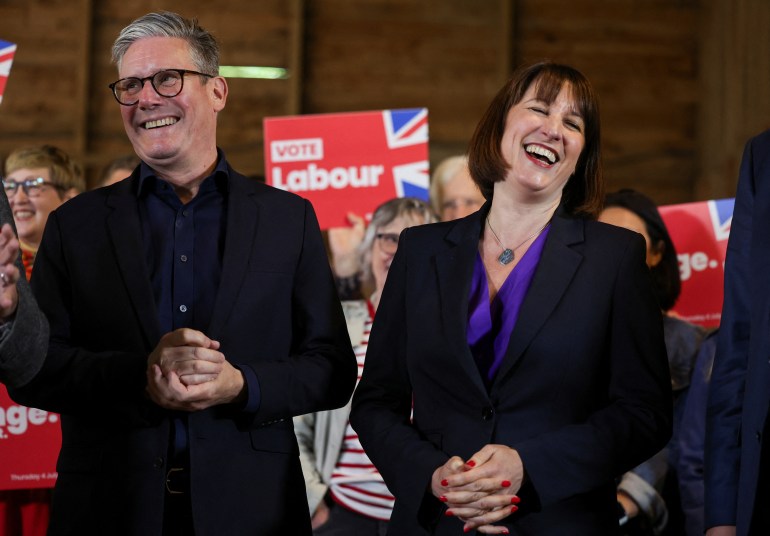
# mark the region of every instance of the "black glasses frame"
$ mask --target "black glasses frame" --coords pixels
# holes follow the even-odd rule
[[[400,240],[400,235],[396,233],[376,233],[374,239],[380,241],[381,247],[386,253],[395,253],[398,247]]]
[[[137,81],[141,86],[137,94],[139,94],[148,80],[157,94],[163,97],[170,98],[174,97],[180,94],[184,86],[185,75],[189,74],[213,78],[214,75],[203,73],[196,71],[184,69],[163,69],[150,76],[142,78],[136,77],[128,77],[120,79],[112,83],[108,86],[112,91],[113,95],[118,103],[124,106],[133,106],[139,102],[139,98],[131,102],[125,102],[121,101],[118,95],[117,85],[124,81],[131,80]],[[163,94],[156,84],[156,77],[166,72],[174,72],[180,74],[180,83],[179,90],[171,94]]]
[[[41,188],[44,186],[50,186],[62,192],[65,188],[62,186],[53,182],[44,180],[41,176],[33,179],[26,179],[22,181],[7,180],[4,178],[0,178],[4,190],[8,198],[15,196],[20,187],[28,197],[37,197],[42,192]],[[35,195],[30,195],[30,188],[37,188]]]

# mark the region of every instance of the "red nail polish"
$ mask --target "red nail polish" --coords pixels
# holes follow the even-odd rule
[[[452,511],[450,510],[446,510],[445,512],[445,516],[450,517],[454,515]]]
[[[516,495],[515,495],[511,497],[511,503],[514,504],[519,504],[521,501],[520,497]]]
[[[511,486],[511,482],[507,480],[503,480],[505,481],[502,481],[501,485],[503,488],[507,488]]]
[[[504,528],[502,532],[502,534],[509,534],[509,532],[507,528]]]
[[[443,479],[441,482],[441,486],[447,487],[449,484],[447,479]]]
[[[476,466],[476,465],[475,461],[471,460],[469,460],[466,465],[467,465],[472,468]]]
[[[518,509],[518,506],[514,505],[510,508],[511,513],[515,513]]]
[[[449,500],[444,496],[440,496],[439,499],[442,502],[446,502]]]
[[[466,533],[470,532],[472,529],[469,527],[464,527],[463,532]]]

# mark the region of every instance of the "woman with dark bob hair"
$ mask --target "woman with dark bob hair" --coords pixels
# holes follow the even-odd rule
[[[599,111],[596,95],[583,74],[568,66],[540,63],[518,70],[495,97],[470,140],[469,166],[487,201],[479,211],[459,220],[405,229],[389,272],[368,347],[366,368],[353,400],[351,423],[396,500],[389,527],[389,535],[456,535],[462,531],[489,534],[584,535],[611,534],[619,531],[614,479],[663,448],[671,432],[671,394],[659,309],[644,260],[645,243],[639,234],[594,221],[604,199],[600,167]]]

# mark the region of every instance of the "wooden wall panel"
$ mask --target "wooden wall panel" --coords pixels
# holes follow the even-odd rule
[[[559,0],[519,0],[518,5],[518,62],[529,62],[544,58],[570,64],[585,72],[598,91],[601,104],[605,174],[609,189],[632,187],[649,194],[660,203],[691,201],[697,170],[697,142],[695,134],[698,100],[697,24],[698,8],[696,2],[648,1],[620,0],[613,2],[594,0],[567,2]]]
[[[701,83],[698,89],[701,103],[697,133],[699,143],[698,152],[700,167],[699,179],[696,184],[695,197],[701,199],[734,196],[743,148],[748,138],[770,127],[770,23],[770,3],[765,0],[735,0],[728,3],[717,0],[704,0],[699,25],[703,47],[700,57],[701,71]]]
[[[507,1],[468,2],[464,0],[417,2],[406,0],[327,0],[308,3],[307,14],[306,75],[304,112],[316,113],[428,106],[429,115],[432,164],[451,154],[463,153],[478,120],[507,73],[501,73],[500,61],[510,64],[510,50],[500,50],[501,37],[509,31],[510,23],[500,15],[506,14]]]
[[[83,91],[79,88],[80,71],[84,68],[78,47],[80,25],[70,23],[72,12],[80,3],[65,0],[0,1],[0,38],[17,44],[18,48],[0,109],[0,154],[4,155],[17,146],[44,142],[57,144],[69,151],[79,152],[74,134],[73,123]]]
[[[121,27],[150,10],[170,9],[197,18],[220,39],[223,64],[288,66],[293,69],[290,80],[229,80],[230,96],[219,123],[219,141],[236,167],[248,174],[262,173],[262,121],[265,116],[421,106],[430,108],[431,163],[466,149],[467,140],[490,99],[515,65],[543,58],[569,63],[584,71],[598,88],[602,106],[605,166],[610,188],[634,186],[663,203],[732,195],[742,148],[747,138],[770,125],[770,4],[765,0],[582,0],[358,0],[237,0],[215,3],[198,0],[4,0],[0,2],[0,37],[20,45],[0,112],[0,157],[23,144],[55,143],[85,161],[91,181],[108,159],[130,151],[117,106],[106,86],[118,77],[108,51]]]

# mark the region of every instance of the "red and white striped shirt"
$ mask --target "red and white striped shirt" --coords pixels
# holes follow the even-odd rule
[[[330,480],[330,489],[332,497],[339,504],[361,515],[380,520],[389,521],[395,499],[386,486],[379,472],[364,451],[357,434],[348,421],[340,457]],[[363,340],[354,347],[358,368],[358,382],[361,378],[374,314],[373,306],[368,302],[369,314],[364,326]]]

